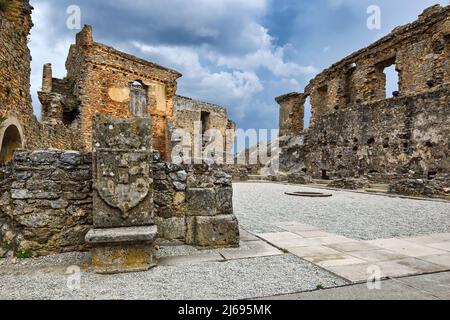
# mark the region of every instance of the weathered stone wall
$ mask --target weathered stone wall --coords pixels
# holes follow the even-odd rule
[[[31,57],[28,45],[28,36],[32,25],[31,14],[32,8],[27,0],[10,0],[7,8],[3,11],[0,10],[0,162],[4,162],[12,157],[12,150],[18,147],[34,147],[36,143],[37,122],[33,114],[30,91],[30,65]],[[11,130],[7,133],[8,128]],[[15,132],[10,131],[14,129]]]
[[[450,7],[433,6],[425,11],[416,22],[397,28],[389,35],[335,64],[312,80],[303,93],[285,95],[277,99],[281,107],[280,114],[283,144],[280,162],[282,171],[290,173],[300,173],[318,178],[369,177],[372,181],[385,182],[406,178],[432,178],[437,175],[448,173],[450,168],[449,152],[450,118],[449,72],[450,42]],[[397,97],[386,99],[386,77],[383,70],[393,63],[399,72],[399,91]],[[300,132],[304,122],[304,103],[307,96],[311,97],[312,121],[309,128]]]
[[[397,28],[390,34],[369,46],[347,57],[315,77],[305,89],[304,96],[311,96],[312,114],[312,123],[324,115],[341,111],[354,104],[369,103],[386,98],[386,77],[383,72],[386,67],[394,64],[399,74],[399,96],[405,96],[424,92],[449,82],[450,67],[449,62],[450,45],[449,41],[450,31],[450,6],[442,7],[438,5],[429,8],[420,15],[418,20],[410,24]],[[303,122],[303,118],[297,118],[298,122]]]
[[[324,169],[329,177],[343,177],[370,176],[374,179],[379,178],[383,181],[395,179],[414,172],[417,177],[427,177],[429,172],[443,173],[449,171],[450,165],[450,106],[449,86],[445,88],[417,95],[384,100],[370,104],[355,105],[342,112],[322,116],[314,125],[305,131],[303,138],[293,138],[298,141],[284,148],[281,162],[285,171],[297,171],[302,170],[317,178],[322,177]]]
[[[155,222],[158,226],[159,235],[161,239],[171,240],[176,239],[189,244],[205,247],[239,246],[239,232],[237,220],[233,213],[233,200],[232,177],[224,172],[218,166],[205,164],[199,165],[178,165],[160,162],[154,165],[155,193]]]
[[[51,88],[43,86],[48,92],[44,91],[40,93],[43,110],[55,110],[50,104],[60,104],[59,110],[63,110],[66,118],[73,117],[69,121],[57,118],[61,116],[56,111],[48,118],[61,122],[79,132],[79,139],[84,150],[91,150],[92,126],[92,117],[97,113],[108,115],[118,118],[128,118],[136,115],[131,104],[131,85],[139,81],[146,93],[146,99],[144,115],[152,115],[153,137],[153,144],[163,155],[166,160],[170,149],[170,139],[168,135],[167,121],[173,117],[173,99],[176,89],[176,79],[182,75],[177,72],[118,51],[112,48],[93,41],[91,26],[86,26],[77,36],[76,43],[72,46],[66,63],[67,75],[65,80],[53,79]],[[48,78],[52,76],[46,67],[44,71],[44,84],[48,82]],[[57,94],[57,96],[49,97],[50,93]]]
[[[231,122],[228,118],[227,110],[223,107],[209,103],[200,101],[185,97],[179,96],[174,96],[174,108],[173,129],[184,129],[190,136],[190,140],[181,142],[191,146],[192,157],[202,154],[203,150],[202,146],[199,146],[194,143],[194,136],[202,137],[202,133],[212,129],[217,133],[211,137],[204,136],[204,143],[208,145],[210,149],[222,150],[223,156],[231,154],[234,142],[235,124]],[[202,119],[205,120],[202,124]],[[219,139],[215,137],[216,134]]]
[[[223,135],[227,129],[234,133],[235,126],[228,118],[224,108],[210,104],[176,96],[177,80],[182,75],[177,72],[121,52],[102,44],[94,42],[90,25],[85,27],[77,36],[76,43],[72,45],[66,63],[67,75],[65,79],[52,78],[51,64],[44,65],[42,92],[39,95],[43,110],[42,147],[65,148],[80,150],[88,150],[92,149],[91,140],[92,117],[97,113],[108,115],[118,118],[151,115],[152,121],[153,147],[161,152],[163,159],[170,162],[173,145],[172,134],[175,129],[182,128],[193,134],[195,121],[200,121],[202,112],[210,113],[208,126],[218,129]],[[143,96],[139,98],[133,97],[135,84],[142,88]],[[223,143],[230,151],[234,140],[234,135],[230,135]],[[66,139],[67,143],[65,146],[63,137],[73,138],[67,132],[76,132],[75,139]],[[144,106],[135,105],[143,101]]]
[[[21,250],[29,251],[36,255],[44,255],[55,252],[75,251],[85,249],[84,237],[92,224],[92,207],[91,158],[90,154],[82,154],[75,152],[51,151],[24,151],[20,150],[15,153],[13,161],[3,174],[0,173],[0,221],[4,220],[0,233],[0,242],[12,244],[13,249],[17,252]]]
[[[92,155],[88,153],[71,152],[52,150],[32,151],[20,150],[15,153],[14,160],[7,166],[0,167],[0,244],[10,243],[16,253],[21,250],[28,251],[34,255],[43,255],[60,252],[87,250],[84,238],[93,225],[92,172]],[[153,165],[154,179],[154,198],[155,212],[154,221],[158,226],[159,238],[163,241],[175,241],[203,247],[239,246],[239,232],[238,223],[233,213],[231,176],[224,173],[219,167],[212,165],[186,165],[180,166],[162,161],[159,152],[155,152]]]

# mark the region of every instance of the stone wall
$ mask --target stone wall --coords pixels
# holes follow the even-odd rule
[[[173,129],[179,128],[185,130],[190,136],[189,141],[182,141],[182,143],[191,146],[192,157],[195,157],[199,158],[203,151],[202,146],[197,146],[194,142],[194,137],[197,136],[201,139],[203,132],[210,130],[215,130],[210,138],[206,137],[204,141],[211,149],[222,150],[223,156],[230,155],[234,144],[235,130],[235,124],[228,119],[227,110],[223,107],[206,102],[204,102],[181,96],[174,96],[174,108]],[[217,134],[218,139],[214,136]]]
[[[407,178],[432,178],[438,174],[448,173],[450,166],[449,154],[450,116],[449,74],[450,70],[449,58],[450,54],[450,6],[443,7],[436,5],[424,11],[415,22],[395,29],[391,34],[335,64],[312,80],[303,93],[295,93],[276,98],[280,105],[280,120],[282,151],[280,160],[282,171],[289,173],[299,173],[327,179],[351,177],[366,177],[375,182],[389,182]],[[384,68],[394,63],[399,75],[399,89],[394,98],[386,99]],[[302,130],[304,121],[304,104],[308,95],[311,99],[312,121],[309,128]]]
[[[14,160],[7,166],[0,167],[0,241],[3,247],[11,247],[16,253],[20,251],[30,252],[34,255],[45,255],[53,253],[85,250],[89,249],[84,240],[85,235],[93,226],[92,204],[92,155],[71,151],[46,150],[36,151],[19,150],[15,154]],[[161,158],[159,152],[155,152],[153,165],[155,214],[154,221],[158,226],[160,241],[166,241],[189,244],[207,248],[216,247],[239,246],[239,232],[238,223],[233,213],[231,177],[214,165],[186,165],[180,166],[165,162]]]
[[[91,158],[90,154],[81,154],[77,152],[68,152],[47,150],[43,151],[24,151],[20,150],[15,153],[13,162],[7,167],[1,169],[5,172],[0,175],[0,193],[0,221],[3,220],[0,237],[0,243],[12,243],[12,248],[17,252],[22,250],[29,251],[36,255],[44,255],[55,252],[75,251],[84,249],[84,237],[92,224],[92,207]]]
[[[195,121],[201,121],[202,112],[209,113],[208,127],[218,129],[224,136],[227,128],[234,132],[236,126],[228,120],[227,112],[224,108],[207,103],[176,96],[177,80],[182,75],[175,71],[135,57],[94,41],[91,27],[86,25],[76,38],[76,43],[72,45],[66,62],[67,76],[63,79],[52,78],[52,69],[50,64],[44,65],[42,92],[38,93],[42,106],[42,141],[41,148],[52,148],[84,150],[91,151],[92,117],[97,113],[112,116],[116,118],[129,118],[133,116],[152,116],[153,147],[161,153],[164,160],[171,161],[173,143],[172,134],[175,129],[182,128],[193,135]],[[222,143],[230,150],[234,139],[233,135]],[[74,131],[75,135],[67,134]]]
[[[28,36],[32,25],[31,14],[32,8],[27,0],[9,0],[7,8],[3,11],[0,10],[0,162],[4,162],[8,160],[12,157],[12,151],[19,147],[34,147],[36,143],[37,122],[33,114],[30,91],[30,65],[31,57],[28,45]]]
[[[379,101],[371,104],[355,105],[337,114],[325,115],[316,121],[315,125],[306,130],[302,138],[293,138],[290,145],[285,147],[281,159],[284,171],[304,171],[317,178],[321,178],[324,172],[329,178],[338,177],[370,176],[375,180],[388,181],[396,179],[414,172],[415,177],[426,178],[429,172],[441,173],[448,172],[450,165],[450,108],[449,86],[445,88],[416,95]]]

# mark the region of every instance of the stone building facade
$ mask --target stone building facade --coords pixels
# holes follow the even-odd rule
[[[62,149],[91,150],[92,117],[97,113],[120,118],[128,118],[134,116],[151,116],[153,131],[153,147],[160,151],[163,158],[170,161],[173,146],[172,133],[175,128],[185,128],[191,133],[194,121],[201,121],[201,113],[210,118],[208,124],[222,131],[228,126],[229,122],[225,109],[213,105],[176,97],[177,79],[183,75],[175,71],[135,57],[94,41],[91,26],[86,26],[76,37],[76,43],[72,45],[66,62],[67,76],[63,79],[56,79],[52,77],[51,63],[44,66],[42,91],[38,93],[42,106],[42,121],[46,126],[45,147],[52,147]],[[75,139],[66,139],[71,136]]]
[[[31,102],[30,87],[30,66],[31,56],[27,45],[28,41],[28,36],[33,25],[31,18],[31,14],[32,8],[27,0],[10,0],[5,3],[5,8],[0,9],[0,130],[0,164],[12,159],[13,152],[16,148],[25,147],[35,148],[37,125],[34,115]]]
[[[324,71],[312,80],[302,93],[292,93],[277,98],[280,108],[280,128],[282,145],[281,166],[285,173],[300,173],[319,178],[369,177],[373,180],[385,182],[410,177],[430,179],[446,175],[450,168],[450,58],[450,6],[442,7],[438,5],[429,8],[422,13],[417,21],[397,28],[390,34],[371,45],[347,57]],[[387,99],[385,68],[394,65],[398,73],[399,87],[393,98]],[[304,129],[305,100],[310,97],[312,117],[309,128]]]
[[[196,121],[206,126],[200,130],[217,128],[221,132],[234,128],[234,124],[228,120],[226,110],[217,106],[176,96],[177,80],[182,74],[121,52],[93,41],[91,27],[87,26],[76,36],[76,43],[72,45],[66,62],[67,76],[63,79],[53,79],[51,64],[44,65],[42,91],[38,93],[42,106],[42,119],[38,122],[33,114],[30,93],[30,65],[31,57],[27,44],[27,37],[32,26],[31,15],[32,8],[27,0],[9,0],[6,8],[0,7],[0,226],[0,258],[13,253],[18,256],[45,255],[53,253],[88,250],[92,244],[86,241],[86,235],[96,224],[96,219],[99,215],[94,169],[98,169],[91,152],[95,147],[93,140],[93,118],[98,115],[110,117],[113,123],[128,122],[132,129],[117,133],[115,143],[120,147],[121,139],[134,130],[133,123],[146,118],[145,137],[149,158],[140,162],[151,170],[151,203],[148,214],[152,216],[153,230],[157,230],[157,240],[184,243],[204,248],[239,246],[239,226],[233,211],[231,177],[216,165],[207,163],[177,165],[171,161],[172,148],[178,142],[173,140],[173,132],[182,126],[190,133]],[[120,162],[112,174],[120,180],[123,167]],[[113,145],[105,156],[118,152]],[[231,140],[226,140],[223,147],[231,148]],[[139,147],[129,154],[144,152]],[[132,138],[129,145],[135,146]]]

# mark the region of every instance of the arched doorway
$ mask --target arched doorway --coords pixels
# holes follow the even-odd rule
[[[20,125],[16,119],[9,119],[0,125],[0,164],[4,164],[12,160],[15,150],[22,148],[24,144],[22,131]]]

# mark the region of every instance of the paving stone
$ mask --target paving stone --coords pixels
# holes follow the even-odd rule
[[[240,230],[240,240],[245,242],[250,241],[261,241],[258,237],[251,233],[245,230],[241,229]]]
[[[310,292],[305,292],[296,294],[271,297],[267,298],[267,300],[369,300],[373,301],[388,300],[438,300],[435,296],[426,292],[412,288],[409,284],[405,284],[395,280],[388,280],[381,283],[381,290],[369,290],[366,284],[360,284]]]
[[[377,240],[367,241],[366,243],[372,244],[389,250],[397,253],[416,258],[425,256],[443,254],[447,253],[446,251],[440,250],[425,246],[409,242],[404,240],[398,239],[384,239],[382,240]]]
[[[230,260],[260,257],[281,255],[285,253],[263,241],[252,241],[246,243],[245,247],[233,249],[224,249],[219,251],[225,259]]]
[[[350,265],[357,264],[363,264],[367,263],[366,261],[349,255],[343,254],[339,254],[341,255],[324,255],[313,257],[304,257],[304,259],[325,268],[329,267],[338,266]]]
[[[443,273],[438,273],[413,277],[404,278],[394,280],[400,283],[405,284],[413,288],[422,292],[431,294],[435,297],[446,300],[450,300],[450,272],[445,272]]]
[[[450,251],[450,241],[445,241],[447,242],[433,243],[428,245],[429,247],[441,250]]]
[[[443,254],[441,255],[435,255],[423,257],[419,258],[422,260],[432,263],[449,268],[450,270],[450,254]]]
[[[293,247],[289,248],[289,252],[290,252],[295,255],[302,258],[305,257],[315,257],[335,255],[340,255],[341,253],[337,251],[327,247],[323,246],[309,246],[307,247]]]
[[[445,267],[414,258],[402,259],[389,261],[385,261],[376,263],[358,264],[342,266],[334,266],[326,268],[330,271],[340,276],[353,282],[357,282],[366,281],[371,274],[369,268],[377,267],[380,268],[382,278],[391,277],[401,277],[436,272],[445,271]]]
[[[304,231],[300,232],[297,232],[295,233],[305,238],[318,238],[336,236],[333,234],[322,231]]]
[[[353,251],[348,253],[348,254],[371,263],[394,260],[402,259],[407,258],[407,256],[390,251],[385,249],[380,249],[382,250],[359,251]]]
[[[378,250],[381,248],[367,243],[358,241],[353,241],[355,242],[350,242],[333,244],[327,245],[331,248],[339,251],[346,252],[369,251],[372,250]]]
[[[280,232],[276,233],[269,233],[259,234],[258,236],[272,244],[278,247],[286,249],[286,248],[300,246],[306,246],[314,244],[312,243],[307,243],[309,239],[305,239],[300,236],[293,233],[287,232]]]

